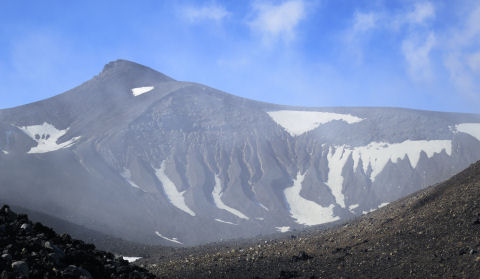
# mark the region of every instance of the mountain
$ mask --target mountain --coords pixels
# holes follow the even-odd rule
[[[343,220],[369,212],[427,186],[442,181],[480,159],[480,115],[424,111],[394,108],[312,108],[284,106],[259,102],[234,96],[200,84],[177,81],[151,69],[123,59],[107,64],[101,73],[78,87],[52,98],[18,107],[0,110],[0,197],[4,202],[38,211],[105,234],[140,243],[179,246],[186,246],[229,239],[296,230]]]
[[[292,235],[288,238],[241,244],[213,245],[186,249],[141,261],[160,278],[480,278],[480,161],[445,182],[420,191],[349,223],[326,231],[313,231]]]

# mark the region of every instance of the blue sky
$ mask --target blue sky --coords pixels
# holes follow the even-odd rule
[[[264,0],[238,1],[46,1],[2,0],[0,4],[0,108],[11,107],[51,97],[74,87],[89,79],[102,70],[104,64],[119,58],[131,60],[153,68],[178,80],[195,81],[240,96],[273,103],[308,106],[391,106],[435,110],[480,113],[480,1],[460,0],[456,1],[304,0],[268,1]]]

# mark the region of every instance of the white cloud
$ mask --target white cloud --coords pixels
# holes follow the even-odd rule
[[[480,74],[480,51],[469,55],[468,54],[467,61],[471,71],[475,73]]]
[[[469,12],[461,17],[464,21],[454,28],[445,37],[446,53],[444,59],[444,65],[448,72],[450,79],[458,90],[472,102],[480,102],[480,4],[474,4],[476,5],[466,10]]]
[[[224,7],[211,4],[213,5],[198,7],[189,6],[182,9],[182,14],[188,21],[192,22],[196,22],[204,20],[212,20],[218,22],[222,21],[226,17],[230,15],[230,13]]]
[[[403,41],[402,46],[402,51],[405,58],[408,64],[408,70],[411,77],[415,80],[419,81],[426,80],[428,81],[432,79],[432,73],[430,59],[430,53],[432,49],[436,43],[436,38],[434,33],[430,32],[425,40],[420,40],[418,36],[413,36],[408,38]]]
[[[426,21],[435,17],[435,9],[434,5],[430,2],[422,2],[418,3],[415,3],[413,10],[408,13],[404,15],[404,20],[402,21],[412,24],[422,24]]]
[[[354,18],[353,31],[356,32],[363,32],[372,29],[376,26],[377,22],[379,16],[375,13],[371,12],[367,13],[356,12]]]
[[[252,30],[261,33],[265,42],[270,42],[278,40],[276,39],[281,39],[286,42],[289,42],[295,38],[295,30],[300,21],[305,17],[305,3],[301,0],[290,0],[277,5],[273,4],[256,2],[253,7],[255,16],[249,23]]]

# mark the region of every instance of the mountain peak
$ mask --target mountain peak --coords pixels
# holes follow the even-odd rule
[[[145,75],[154,77],[158,81],[169,81],[173,80],[173,79],[161,73],[143,65],[127,60],[121,59],[117,59],[106,64],[103,69],[99,76],[118,75],[125,75],[130,76]]]

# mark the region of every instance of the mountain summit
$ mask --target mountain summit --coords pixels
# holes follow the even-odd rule
[[[106,65],[100,74],[72,90],[43,101],[0,111],[0,196],[5,202],[40,211],[107,234],[142,243],[173,245],[190,245],[233,238],[290,231],[337,221],[366,213],[417,190],[447,178],[480,158],[480,115],[383,108],[307,108],[282,106],[258,102],[234,96],[200,84],[176,81],[147,67],[123,59]]]

